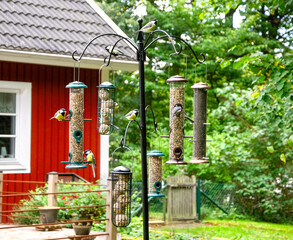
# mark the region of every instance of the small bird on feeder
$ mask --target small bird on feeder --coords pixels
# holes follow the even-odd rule
[[[62,108],[58,110],[53,117],[48,120],[52,120],[54,118],[58,120],[58,121],[62,121],[65,117],[66,113],[66,110],[63,108]]]
[[[157,19],[152,19],[151,21],[142,27],[142,28],[135,32],[140,32],[149,33],[151,32],[156,28],[157,24]]]
[[[95,177],[95,171],[96,163],[94,155],[91,150],[87,150],[85,151],[84,152],[84,153],[86,156],[87,163],[91,165],[93,173],[94,179]]]
[[[172,119],[176,118],[174,117],[179,117],[182,111],[182,106],[177,104],[176,104],[173,109],[172,112]]]
[[[122,56],[131,57],[127,55],[117,48],[115,47],[113,50],[113,46],[109,45],[108,45],[104,48],[109,52],[110,55],[112,51],[112,55],[115,56]]]
[[[139,111],[138,109],[135,109],[131,111],[124,116],[120,117],[123,118],[124,118],[124,117],[129,120],[135,120],[138,115]]]

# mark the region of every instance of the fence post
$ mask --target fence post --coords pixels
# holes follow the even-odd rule
[[[4,172],[0,171],[0,196],[1,194],[0,199],[0,223],[2,223],[2,207],[3,199],[2,201],[3,189],[3,173]]]
[[[107,203],[106,212],[106,218],[108,219],[106,222],[106,231],[109,235],[107,236],[107,240],[116,240],[117,238],[117,229],[112,223],[112,207],[111,209],[112,203],[112,185],[111,187],[112,180],[110,179],[108,179],[107,185],[107,189],[109,190],[107,193],[107,200],[106,205]]]
[[[199,222],[201,219],[200,209],[201,205],[201,198],[200,183],[200,179],[197,179],[197,183],[196,194],[196,207],[198,219]]]
[[[49,192],[48,199],[48,207],[56,207],[58,206],[57,201],[57,195],[55,194],[49,194],[52,193],[56,193],[58,190],[57,191],[58,174],[57,172],[50,172],[48,175],[48,194]]]

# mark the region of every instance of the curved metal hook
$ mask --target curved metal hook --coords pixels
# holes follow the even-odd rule
[[[155,117],[152,107],[149,105],[147,105],[145,109],[146,112],[148,108],[150,108],[152,113],[153,120],[154,124],[154,127],[155,131],[159,131],[157,129],[157,122],[155,121]]]
[[[138,126],[141,132],[141,128],[138,122],[134,119],[134,120],[129,121],[129,122],[126,128],[124,136],[123,146],[125,146],[125,143],[127,135],[128,129],[130,125],[132,122],[136,122],[136,123]]]
[[[74,56],[77,51],[75,50],[72,54],[72,56],[73,60],[78,61],[80,61],[82,58],[84,54],[87,49],[92,43],[93,42],[97,39],[104,36],[115,36],[120,37],[121,40],[125,40],[129,43],[137,50],[138,50],[138,48],[134,42],[130,39],[125,37],[118,34],[111,33],[107,33],[105,34],[101,34],[93,38],[86,46],[78,59]]]
[[[109,56],[106,56],[104,59],[104,64],[106,67],[109,66],[113,53],[114,50],[117,44],[122,40],[124,39],[121,38],[117,40],[113,46]],[[108,62],[106,64],[106,59],[109,58]]]
[[[164,36],[159,37],[155,39],[149,44],[144,48],[144,52],[145,51],[154,43],[160,39],[166,37],[169,39],[173,47],[175,54],[180,54],[182,49],[182,47],[180,47],[179,51],[177,51],[172,39],[171,35],[169,35],[166,31],[162,30],[156,30],[151,33],[153,34],[157,32],[161,32],[165,34]]]

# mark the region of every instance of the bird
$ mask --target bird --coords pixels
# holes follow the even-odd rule
[[[105,48],[108,52],[114,56],[122,56],[131,57],[127,55],[117,48],[115,47],[113,50],[113,46],[109,45],[108,44]]]
[[[151,32],[156,28],[157,24],[157,19],[152,19],[151,21],[142,27],[142,28],[135,32],[140,32],[149,33]]]
[[[62,121],[65,117],[66,113],[66,110],[63,108],[62,108],[58,110],[53,117],[48,120],[52,120],[54,118],[58,120],[58,121]]]
[[[125,115],[120,118],[124,118],[124,117],[129,120],[135,120],[138,115],[139,111],[138,109],[135,109],[131,111]]]
[[[119,108],[119,106],[117,102],[114,102],[114,108],[115,112],[117,112]]]
[[[87,163],[91,165],[93,173],[94,179],[95,177],[95,171],[96,163],[94,155],[91,150],[87,150],[85,151],[84,152],[84,153],[86,156]]]
[[[182,106],[178,104],[176,104],[173,109],[172,112],[172,119],[176,118],[174,117],[179,117],[181,112],[182,112]]]

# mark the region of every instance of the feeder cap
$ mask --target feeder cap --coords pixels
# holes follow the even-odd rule
[[[130,169],[124,166],[119,166],[115,168],[114,167],[113,172],[118,172],[125,173],[129,172],[130,173],[131,172]]]
[[[208,84],[201,82],[200,83],[196,83],[192,86],[191,87],[191,88],[196,89],[207,89],[211,88]]]
[[[188,82],[188,80],[183,77],[179,75],[174,75],[176,76],[173,76],[168,79],[167,78],[167,83],[178,82],[176,83],[181,83]]]
[[[154,150],[150,152],[146,155],[149,156],[164,156],[166,155],[162,152],[157,150]]]
[[[71,82],[65,87],[68,88],[87,88],[87,87],[84,83],[77,81],[73,81],[75,82]]]
[[[114,89],[115,87],[112,83],[108,82],[104,82],[102,83],[98,86],[96,87],[103,88],[109,88]]]

